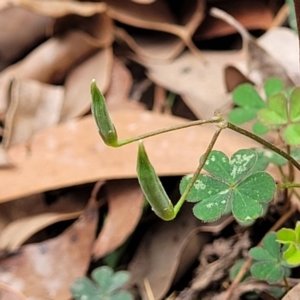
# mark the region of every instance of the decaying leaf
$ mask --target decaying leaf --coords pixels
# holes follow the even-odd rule
[[[299,283],[291,289],[282,299],[283,300],[294,300],[298,298],[299,297],[300,289],[300,285]]]
[[[2,10],[6,6],[10,6],[12,5],[19,6],[32,11],[38,14],[54,17],[60,17],[64,16],[68,14],[76,14],[84,16],[90,16],[95,14],[104,12],[106,9],[106,4],[102,2],[102,3],[83,2],[75,1],[57,1],[53,0],[49,1],[29,0],[4,0],[0,7]]]
[[[24,295],[17,291],[13,289],[9,286],[5,284],[1,283],[0,284],[0,299],[3,300],[28,300]]]
[[[98,136],[96,125],[92,117],[88,116],[79,120],[74,120],[39,133],[32,138],[30,146],[30,156],[24,143],[11,148],[8,152],[13,164],[17,164],[17,168],[0,171],[0,180],[2,187],[0,198],[0,202],[6,201],[47,190],[55,189],[71,185],[93,182],[102,179],[131,178],[136,177],[136,161],[137,145],[134,143],[118,149],[107,147]],[[215,130],[213,126],[200,126],[178,131],[155,137],[145,141],[145,146],[159,175],[183,175],[194,171],[197,167],[200,155],[203,154]],[[119,133],[121,139],[135,136],[153,130],[185,122],[187,121],[177,117],[167,116],[136,110],[120,110],[111,114],[112,118]],[[220,136],[215,147],[229,155],[233,154],[237,149],[256,147],[256,143],[231,131],[225,131]]]
[[[199,234],[198,229],[200,222],[192,217],[190,207],[185,207],[174,221],[170,222],[158,222],[146,232],[129,267],[132,277],[132,282],[138,285],[143,300],[149,300],[145,286],[147,280],[153,293],[154,299],[158,300],[163,298],[171,286],[173,282],[179,279],[188,269],[195,260],[197,256],[208,239],[208,235],[203,233]]]
[[[66,121],[70,119],[87,113],[90,109],[90,105],[91,101],[90,96],[90,83],[92,79],[96,80],[97,84],[103,93],[105,93],[110,82],[113,62],[112,48],[108,47],[100,50],[92,56],[90,57],[74,69],[71,72],[66,79],[65,86],[65,97],[61,114],[60,121]]]
[[[70,297],[69,287],[75,278],[85,275],[90,262],[92,245],[94,240],[98,217],[98,213],[97,204],[94,198],[91,198],[90,202],[81,216],[74,224],[58,237],[42,242],[21,247],[18,252],[11,256],[0,260],[0,282],[8,285],[23,293],[28,297],[42,299],[49,299],[64,300]]]
[[[111,252],[123,244],[136,227],[136,226],[139,221],[143,211],[144,197],[137,180],[123,180],[121,181],[108,181],[106,185],[106,192],[108,199],[108,213],[103,227],[93,247],[93,256],[98,259]]]
[[[27,79],[18,79],[13,81],[10,90],[10,103],[5,120],[5,126],[3,138],[3,145],[6,148],[24,141],[28,141],[34,134],[40,130],[48,128],[57,124],[60,117],[62,104],[64,99],[64,91],[63,87],[50,85]]]

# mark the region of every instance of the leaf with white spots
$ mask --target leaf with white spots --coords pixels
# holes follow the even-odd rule
[[[260,171],[256,168],[254,168],[257,160],[257,152],[254,150],[239,150],[229,159],[223,152],[217,151],[211,151],[204,169],[210,174],[200,174],[187,197],[187,201],[194,202],[198,202],[194,207],[194,215],[201,220],[206,221],[213,221],[219,218],[224,214],[231,212],[238,221],[243,223],[252,221],[264,214],[266,205],[274,196],[276,187],[274,179],[268,173]],[[192,175],[187,175],[182,180],[180,184],[180,192],[183,194],[192,178]]]

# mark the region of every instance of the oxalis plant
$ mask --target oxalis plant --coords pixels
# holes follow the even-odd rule
[[[194,202],[193,212],[196,218],[206,222],[212,222],[227,214],[232,214],[238,223],[247,226],[253,224],[255,220],[265,214],[269,203],[273,199],[277,189],[285,189],[289,198],[293,194],[300,199],[297,190],[300,184],[294,182],[294,169],[300,170],[300,155],[300,127],[300,86],[292,89],[284,89],[283,83],[277,79],[269,79],[264,86],[264,100],[251,84],[243,84],[237,87],[233,93],[233,101],[236,105],[227,118],[216,112],[210,119],[193,121],[143,134],[138,136],[122,140],[118,139],[117,131],[109,115],[104,97],[93,80],[91,85],[92,103],[92,112],[98,128],[99,133],[106,145],[113,147],[121,147],[134,142],[138,142],[137,165],[137,177],[144,194],[152,209],[157,216],[166,221],[174,220],[185,201]],[[180,191],[181,197],[174,206],[170,200],[159,179],[143,145],[143,140],[150,137],[172,131],[194,126],[202,126],[206,124],[216,124],[216,129],[204,154],[200,157],[198,166],[195,172],[183,177],[180,184]],[[251,272],[254,277],[274,283],[286,278],[289,273],[290,268],[300,265],[300,224],[294,229],[283,228],[276,233],[271,231],[264,238],[260,246],[251,249],[249,254],[252,258]],[[231,130],[250,138],[264,146],[257,149],[241,149],[229,157],[221,151],[213,150],[214,145],[223,130]],[[276,164],[282,176],[282,181],[277,184],[270,174],[265,171],[269,164]],[[260,136],[268,132],[276,136],[281,142],[279,147],[272,144]],[[237,126],[250,121],[253,129],[249,131]],[[203,169],[206,173],[202,174]]]

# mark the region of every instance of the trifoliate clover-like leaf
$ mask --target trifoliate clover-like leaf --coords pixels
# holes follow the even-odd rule
[[[282,92],[280,93],[274,94],[270,97],[268,98],[267,107],[262,109],[258,112],[258,116],[260,121],[265,124],[275,126],[287,124],[289,122],[288,117],[288,109],[287,100],[288,102],[286,95]]]
[[[273,197],[275,192],[275,183],[272,177],[268,173],[253,171],[257,161],[257,154],[255,150],[240,150],[233,154],[230,160],[223,152],[213,150],[210,154],[204,166],[204,170],[209,174],[200,174],[187,197],[187,201],[197,202],[193,209],[194,215],[201,220],[206,221],[213,221],[232,211],[233,215],[239,222],[246,223],[256,219],[264,213],[265,209],[265,203],[269,202]],[[192,177],[193,176],[189,175],[183,178],[180,185],[180,192],[184,192]]]
[[[277,241],[282,244],[286,245],[287,249],[283,252],[283,257],[287,262],[289,264],[293,266],[297,266],[300,265],[300,222],[297,222],[295,230],[287,228],[283,228],[278,231],[277,234]]]
[[[254,261],[250,269],[252,276],[260,280],[265,280],[271,283],[275,283],[281,280],[284,276],[288,276],[290,271],[286,262],[282,257],[281,252],[281,248],[280,244],[276,240],[276,233],[272,232],[265,236],[262,242],[262,247],[255,247],[249,250],[249,254],[254,260]]]
[[[85,277],[76,279],[72,284],[71,291],[75,299],[98,300],[98,299],[107,300],[133,300],[132,295],[128,292],[121,289],[128,281],[130,277],[129,273],[125,271],[121,271],[114,273],[110,267],[104,266],[96,269],[92,272],[91,276],[93,280],[91,280]]]
[[[257,117],[257,114],[260,109],[266,106],[265,102],[263,100],[253,86],[249,84],[240,84],[233,92],[233,102],[239,106],[231,111],[228,117],[231,122],[238,125],[252,120]]]
[[[264,90],[267,97],[268,98],[271,96],[280,92],[283,91],[284,87],[283,81],[277,78],[269,78],[264,84]]]

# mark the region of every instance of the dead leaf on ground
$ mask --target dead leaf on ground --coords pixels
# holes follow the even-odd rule
[[[136,174],[135,166],[136,162],[137,145],[134,143],[118,149],[107,147],[99,137],[93,117],[88,115],[80,120],[74,120],[36,134],[31,141],[30,147],[31,151],[29,156],[25,143],[11,148],[8,153],[11,160],[17,167],[13,169],[0,170],[0,180],[2,187],[0,198],[0,202],[6,201],[47,190],[96,181],[102,179],[135,178]],[[154,137],[145,141],[145,145],[152,162],[160,176],[169,175],[181,175],[193,172],[196,168],[200,157],[204,152],[215,130],[214,126],[198,126]],[[110,113],[121,139],[135,136],[149,131],[188,122],[181,118],[136,110],[120,110]],[[221,150],[230,155],[239,149],[255,147],[256,143],[249,139],[226,129],[220,136],[214,148]]]
[[[17,79],[12,81],[10,92],[10,102],[5,119],[5,125],[2,145],[6,148],[24,141],[28,141],[34,134],[40,130],[48,128],[57,124],[59,120],[64,97],[64,89],[60,86],[50,85],[27,79]]]
[[[221,9],[225,11],[232,16],[246,28],[250,30],[258,29],[267,30],[271,27],[274,17],[274,13],[268,1],[256,0],[248,1],[250,0],[241,0],[234,2],[230,0],[224,1],[218,1],[218,3],[210,3]],[[229,25],[224,23],[220,20],[210,17],[212,16],[207,15],[201,26],[199,26],[193,38],[193,39],[197,41],[205,39],[210,39],[228,35],[236,33],[236,29]]]
[[[24,295],[17,291],[13,289],[9,286],[5,284],[1,283],[0,284],[0,299],[3,300],[28,300]]]
[[[201,222],[192,216],[191,207],[184,206],[181,210],[176,219],[170,222],[159,221],[147,231],[143,237],[131,262],[128,269],[131,273],[133,283],[138,285],[143,300],[149,300],[145,286],[147,280],[155,300],[159,300],[163,298],[171,287],[172,283],[180,278],[196,260],[196,258],[208,239],[208,235],[204,233],[197,233]]]
[[[5,149],[4,149],[2,145],[0,145],[0,169],[3,168],[9,168],[13,167],[13,165],[10,160],[7,154]]]
[[[105,3],[80,2],[76,1],[57,1],[53,0],[49,1],[29,0],[1,0],[4,2],[0,5],[0,9],[2,9],[13,5],[21,7],[34,12],[41,15],[54,17],[56,18],[64,16],[68,14],[75,14],[85,16],[89,16],[93,15],[97,13],[101,13],[105,11],[107,7]]]
[[[144,196],[137,181],[138,180],[125,180],[119,181],[108,181],[106,184],[106,191],[108,206],[108,214],[105,220],[104,225],[93,247],[93,254],[96,259],[98,259],[108,254],[123,244],[135,229],[140,219],[143,212]]]
[[[182,7],[178,17],[180,21],[176,21],[176,17],[165,3],[161,1],[157,1],[147,5],[140,5],[129,1],[121,2],[114,0],[109,0],[108,14],[114,19],[131,26],[138,27],[131,30],[128,26],[127,30],[119,28],[117,32],[118,37],[124,40],[139,56],[154,60],[167,60],[173,58],[181,52],[186,45],[199,56],[201,52],[192,44],[191,37],[203,19],[204,7],[204,0],[193,0]],[[137,30],[137,28],[142,28],[148,30]]]
[[[295,300],[299,299],[300,289],[300,283],[299,283],[291,289],[282,299],[283,300]]]
[[[13,62],[40,42],[46,37],[46,29],[51,19],[51,18],[35,14],[32,12],[20,7],[8,7],[8,8],[0,11],[0,28],[3,28],[0,32],[0,71]],[[22,28],[22,30],[18,29]]]
[[[98,217],[98,208],[95,199],[91,198],[90,202],[79,219],[63,233],[57,237],[40,243],[32,244],[21,247],[17,253],[1,260],[0,267],[0,282],[8,285],[23,293],[28,297],[34,298],[44,299],[48,298],[58,300],[65,300],[71,297],[69,287],[75,278],[85,275],[90,262],[92,246],[94,240]]]
[[[226,104],[230,99],[226,92],[223,76],[223,68],[229,64],[238,64],[240,68],[245,69],[245,57],[243,51],[216,51],[214,52],[202,52],[204,62],[199,59],[189,52],[185,52],[173,61],[167,63],[155,64],[148,61],[144,61],[144,65],[148,68],[148,75],[151,80],[169,90],[180,95],[191,110],[200,119],[209,118],[215,110],[217,110]]]
[[[97,49],[109,44],[112,41],[107,38],[103,40],[96,39],[85,33],[80,31],[70,31],[62,36],[52,38],[33,50],[29,55],[19,62],[7,68],[0,73],[0,114],[6,112],[8,104],[7,94],[11,80],[15,78],[24,78],[36,80],[46,83],[56,83],[61,81],[75,64],[89,55]]]
[[[86,113],[90,110],[91,101],[90,92],[90,83],[92,79],[95,79],[100,90],[105,93],[110,83],[113,64],[113,55],[112,48],[106,47],[97,52],[71,71],[69,75],[67,76],[65,84],[65,97],[61,114],[60,121],[66,121],[72,118],[80,116]]]
[[[39,231],[45,228],[50,225],[63,221],[70,220],[77,218],[80,214],[80,212],[75,212],[73,213],[47,213],[21,219],[12,222],[1,231],[0,236],[0,249],[10,252],[16,251],[25,242],[32,236]]]

